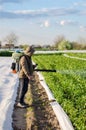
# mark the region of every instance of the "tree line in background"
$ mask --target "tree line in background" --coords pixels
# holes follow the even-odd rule
[[[36,49],[42,50],[40,49],[49,50],[86,50],[86,39],[82,38],[81,39],[80,37],[78,42],[72,41],[71,43],[68,39],[67,41],[64,36],[60,35],[61,36],[57,36],[56,40],[54,41],[53,45],[43,45],[37,44],[39,45],[33,45],[37,48]],[[4,40],[5,44],[6,45],[2,46],[2,42],[0,40],[0,48],[10,48],[8,49],[16,48],[20,48],[24,49],[30,44],[23,44],[17,45],[18,41],[18,37],[19,36],[15,35],[15,33],[11,32],[13,33],[11,33],[7,36],[6,37]]]
[[[54,45],[52,46],[58,50],[86,50],[86,39],[82,38],[81,39],[80,37],[78,42],[73,41],[71,42],[67,40],[66,40],[64,36],[58,36],[57,39],[56,38]]]

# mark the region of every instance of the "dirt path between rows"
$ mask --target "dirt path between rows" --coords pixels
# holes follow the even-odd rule
[[[28,104],[29,102],[29,107],[25,109],[26,108],[16,108],[14,104],[14,108],[12,118],[12,124],[13,130],[61,130],[57,119],[54,113],[49,101],[46,93],[44,88],[41,86],[38,75],[35,73],[34,77],[34,81],[30,83],[27,94],[26,93],[26,97],[25,99]]]

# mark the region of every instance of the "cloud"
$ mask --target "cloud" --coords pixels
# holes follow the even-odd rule
[[[50,25],[49,21],[46,20],[44,23],[45,27],[49,27]]]
[[[47,20],[44,21],[44,22],[40,24],[40,27],[49,27],[50,26],[50,22]]]
[[[63,25],[61,26],[65,25],[66,22],[63,20],[60,22],[60,25]]]
[[[84,11],[81,11],[81,15],[86,15],[86,10],[82,10]]]
[[[64,26],[65,25],[76,25],[78,23],[76,21],[68,20],[62,20],[61,22],[60,20],[60,25]]]
[[[81,1],[83,2],[74,2],[74,6],[78,6],[76,7],[81,6],[79,7],[83,6],[81,7],[86,7],[86,1]]]
[[[75,5],[73,6],[78,6],[80,4],[77,2],[72,3]]]
[[[2,10],[2,6],[0,4],[0,10]]]
[[[82,32],[86,32],[86,26],[82,26],[81,24],[80,29]]]
[[[0,18],[9,18],[7,19],[11,18],[15,18],[19,17],[15,14],[11,12],[6,12],[1,10],[0,13]]]
[[[51,9],[47,9],[35,10],[19,10],[12,12],[13,11],[9,11],[11,12],[7,11],[2,10],[4,11],[0,11],[0,18],[28,18],[43,17],[58,16],[68,15],[79,14],[80,11],[76,9],[74,9],[68,8],[70,9],[63,8],[57,9],[59,8],[55,8]]]

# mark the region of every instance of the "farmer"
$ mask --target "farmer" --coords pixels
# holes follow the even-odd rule
[[[17,103],[17,107],[19,107],[24,108],[28,106],[29,105],[25,103],[24,100],[25,95],[28,89],[28,85],[29,81],[33,79],[33,66],[31,58],[34,53],[35,50],[34,49],[32,46],[30,46],[27,48],[26,49],[23,56],[21,58],[19,62],[20,70],[19,71],[19,75],[18,73],[19,77],[19,89]]]

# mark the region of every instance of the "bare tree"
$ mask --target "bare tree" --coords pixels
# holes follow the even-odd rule
[[[18,39],[17,35],[14,34],[16,33],[11,32],[13,33],[10,33],[7,37],[6,35],[5,42],[9,45],[9,49],[12,45],[15,45],[16,44]]]
[[[58,44],[64,40],[65,40],[65,37],[62,35],[61,35],[57,36],[57,38],[55,40],[54,47],[57,48],[58,48]]]
[[[78,43],[83,45],[84,43],[86,46],[86,38],[80,37],[78,39]]]

